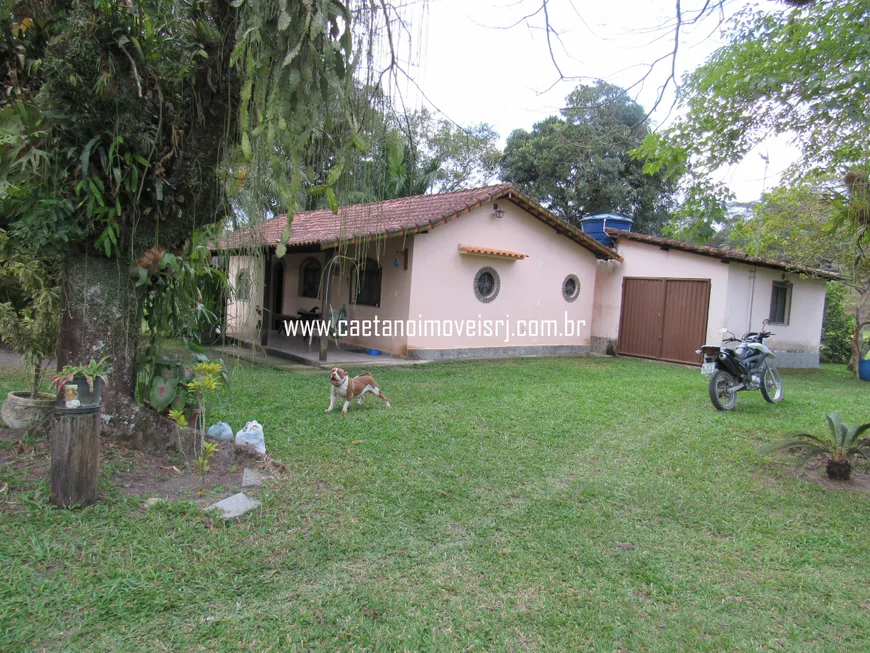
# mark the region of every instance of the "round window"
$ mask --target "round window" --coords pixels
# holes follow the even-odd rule
[[[500,288],[500,281],[498,273],[492,267],[484,267],[477,272],[474,279],[474,291],[476,296],[481,302],[488,303],[494,300],[498,295]]]
[[[562,286],[562,293],[565,300],[569,302],[576,300],[580,293],[581,289],[581,285],[577,275],[571,274],[564,279]]]

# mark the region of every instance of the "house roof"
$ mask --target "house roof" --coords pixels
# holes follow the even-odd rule
[[[822,279],[835,280],[843,280],[842,275],[834,272],[797,265],[781,261],[756,257],[744,252],[693,244],[681,241],[658,237],[612,228],[605,228],[605,232],[614,239],[625,239],[657,246],[663,249],[673,249],[699,255],[718,259],[724,262],[737,262],[762,267],[782,270]]]
[[[622,260],[618,254],[562,220],[535,201],[519,192],[510,183],[442,194],[424,195],[341,207],[336,215],[327,209],[297,213],[293,218],[290,237],[286,243],[287,247],[319,245],[323,248],[335,246],[340,242],[353,243],[423,232],[450,221],[485,204],[504,199],[514,203],[561,234],[576,242],[594,254],[597,258]],[[279,242],[286,223],[286,216],[280,216],[265,222],[252,230],[241,230],[223,237],[219,244],[219,249],[235,249],[248,246],[274,245]]]

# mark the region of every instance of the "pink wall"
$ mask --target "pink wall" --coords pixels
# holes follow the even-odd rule
[[[663,250],[657,245],[623,240],[618,243],[618,251],[624,258],[624,264],[600,266],[595,288],[593,338],[618,339],[621,302],[622,282],[625,277],[659,277],[709,279],[711,286],[706,342],[719,345],[724,337],[718,331],[723,325],[739,336],[748,331],[760,329],[762,320],[769,317],[773,281],[788,280],[793,284],[790,325],[772,325],[769,330],[776,334],[765,342],[775,351],[818,354],[826,285],[824,281],[808,279],[773,269],[759,268],[739,263],[724,263],[717,259],[675,250]],[[819,361],[811,356],[797,357],[783,357],[780,366],[815,366]]]
[[[624,259],[622,264],[600,266],[595,291],[594,319],[592,337],[616,340],[618,336],[622,295],[622,281],[626,277],[709,279],[711,284],[707,331],[707,343],[720,342],[721,337],[718,331],[725,319],[726,300],[728,293],[729,265],[720,262],[719,260],[675,250],[662,250],[658,246],[626,240],[620,240],[617,249]]]
[[[767,329],[776,334],[765,342],[774,351],[804,352],[815,353],[819,352],[825,298],[826,282],[822,280],[802,278],[798,275],[777,270],[731,263],[729,282],[728,304],[723,324],[739,335],[750,330],[755,331],[760,330],[762,320],[770,317],[773,281],[787,281],[793,284],[789,325],[772,325]]]
[[[411,288],[410,319],[415,321],[436,320],[441,323],[442,335],[416,335],[408,337],[408,349],[448,349],[522,347],[549,345],[587,346],[590,341],[596,260],[593,254],[507,200],[499,200],[499,207],[507,212],[503,218],[496,218],[490,203],[415,238],[413,275]],[[473,285],[476,272],[486,266],[494,268],[500,277],[500,292],[494,301],[484,304],[476,297]],[[458,250],[460,244],[506,250],[527,254],[528,258],[515,261],[462,254]],[[581,282],[581,292],[574,302],[567,302],[562,295],[562,284],[567,274],[575,274]],[[461,337],[454,321],[481,323],[474,331],[483,331],[482,320],[493,321],[491,335],[467,335],[467,323]],[[554,325],[529,326],[526,337],[521,336],[519,320],[554,320]],[[569,335],[565,325],[566,315],[576,333]],[[506,322],[495,336],[495,323],[498,319]],[[452,323],[453,335],[447,335],[445,321]]]

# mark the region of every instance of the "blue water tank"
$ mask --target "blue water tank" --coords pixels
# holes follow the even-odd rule
[[[603,245],[610,247],[614,245],[613,241],[604,231],[605,228],[611,228],[630,231],[633,220],[631,218],[610,214],[599,214],[584,218],[580,220],[582,231]]]

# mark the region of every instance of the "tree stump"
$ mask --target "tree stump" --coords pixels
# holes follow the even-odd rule
[[[101,420],[99,406],[91,412],[83,413],[72,413],[65,410],[56,410],[51,439],[52,458],[51,471],[51,502],[60,507],[84,506],[96,502],[99,480],[100,424]]]

